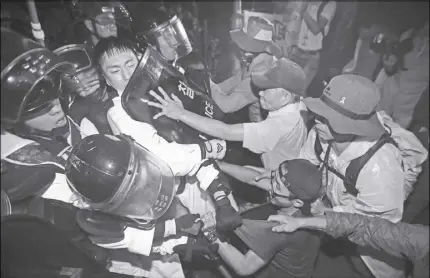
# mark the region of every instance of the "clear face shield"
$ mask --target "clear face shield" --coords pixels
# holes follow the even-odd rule
[[[148,46],[142,56],[137,67],[129,81],[127,86],[124,91],[122,97],[122,104],[128,114],[136,120],[147,122],[149,116],[151,118],[153,117],[144,111],[151,111],[151,107],[147,105],[147,101],[151,98],[148,91],[156,89],[159,84],[168,78],[175,77],[181,78],[183,76],[176,69],[172,67],[166,59],[156,50],[152,47]]]
[[[2,101],[2,121],[9,123],[17,123],[26,119],[33,118],[48,112],[52,104],[52,100],[62,97],[63,87],[62,76],[73,74],[75,70],[72,64],[60,58],[47,49],[34,49],[17,58],[2,71],[1,81]]]
[[[160,217],[167,211],[170,206],[175,194],[175,178],[171,170],[168,165],[145,148],[141,146],[131,139],[125,136],[118,136],[114,140],[126,140],[130,147],[131,153],[128,165],[123,179],[116,191],[104,200],[99,202],[93,202],[81,195],[82,199],[89,204],[92,209],[107,213],[136,219],[149,221],[154,220]],[[79,172],[80,167],[84,164],[72,153],[65,168],[75,167]],[[69,185],[73,188],[73,184],[69,181]],[[79,192],[75,188],[74,192]]]
[[[168,21],[149,31],[146,35],[149,39],[156,42],[160,52],[167,60],[171,61],[185,56],[189,54],[192,50],[192,46],[185,29],[180,19],[176,15]]]
[[[63,89],[64,94],[62,97],[70,101],[77,93],[83,97],[89,97],[94,102],[100,102],[107,94],[106,88],[106,83],[99,70],[93,63],[90,54],[84,45],[73,44],[71,45],[67,45],[54,50],[54,53],[68,61],[74,64],[75,70],[74,74],[62,74],[63,84],[64,82]]]

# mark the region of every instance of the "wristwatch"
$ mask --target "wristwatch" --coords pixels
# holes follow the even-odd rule
[[[207,230],[204,234],[208,241],[212,244],[218,239],[218,235],[215,228],[214,228]]]

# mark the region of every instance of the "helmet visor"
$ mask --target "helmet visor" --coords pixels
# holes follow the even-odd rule
[[[158,43],[159,48],[161,53],[166,56],[163,52],[163,44],[169,47],[176,52],[176,59],[187,55],[192,51],[192,47],[190,41],[183,25],[180,19],[176,16],[175,16],[165,23],[155,28],[148,32],[147,36],[150,38],[154,38]]]

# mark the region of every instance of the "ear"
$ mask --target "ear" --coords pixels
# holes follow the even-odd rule
[[[286,92],[285,93],[282,97],[281,100],[281,104],[284,105],[285,105],[290,102],[290,98],[293,97],[289,94],[291,93]]]
[[[90,19],[86,19],[85,21],[84,19],[84,23],[86,27],[89,31],[94,32],[94,28],[93,23]]]
[[[106,77],[103,73],[103,76],[105,80],[107,85],[112,86],[110,87],[114,88],[108,78],[106,78]]]
[[[296,208],[300,208],[304,205],[303,201],[298,199],[294,199],[293,202],[293,206]]]

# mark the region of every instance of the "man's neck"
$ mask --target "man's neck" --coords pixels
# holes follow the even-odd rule
[[[95,35],[91,34],[90,36],[90,40],[92,44],[93,48],[99,41],[99,40]]]
[[[350,141],[344,142],[338,142],[334,141],[332,146],[334,151],[338,157],[339,156],[343,153],[343,152],[351,143]]]

